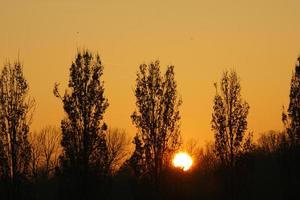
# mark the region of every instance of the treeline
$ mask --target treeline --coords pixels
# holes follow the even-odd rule
[[[1,71],[0,82],[0,199],[154,199],[300,199],[299,185],[300,171],[300,57],[292,75],[289,107],[282,113],[282,119],[285,129],[280,132],[272,131],[262,134],[256,142],[253,141],[253,133],[247,130],[247,119],[250,108],[249,104],[242,98],[240,80],[235,70],[225,70],[219,83],[215,84],[216,93],[212,103],[213,109],[211,127],[215,137],[214,141],[201,148],[194,140],[183,144],[180,129],[180,107],[183,101],[178,93],[175,77],[174,66],[167,66],[166,71],[162,73],[159,61],[155,61],[148,64],[141,64],[137,72],[134,94],[136,98],[136,108],[131,115],[131,119],[137,130],[134,138],[130,139],[127,133],[123,130],[110,127],[105,123],[103,118],[109,102],[105,95],[104,83],[102,79],[104,68],[99,55],[86,50],[78,52],[70,67],[68,88],[61,94],[58,83],[54,85],[53,93],[62,103],[65,114],[59,127],[47,126],[36,133],[29,130],[36,103],[29,95],[29,85],[23,74],[23,65],[19,62],[5,64]],[[188,172],[172,167],[172,158],[176,152],[183,149],[191,154],[195,163]],[[132,152],[130,146],[133,141],[134,147]]]

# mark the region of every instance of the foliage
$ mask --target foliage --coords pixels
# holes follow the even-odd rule
[[[131,160],[133,164],[139,166],[134,166],[139,172],[135,174],[148,174],[154,182],[157,182],[160,173],[164,165],[166,165],[167,157],[179,147],[180,143],[180,132],[179,125],[180,115],[178,109],[182,102],[178,97],[177,90],[177,86],[174,74],[174,66],[168,66],[164,76],[161,75],[159,60],[148,65],[144,64],[140,65],[137,75],[135,92],[136,100],[136,106],[137,110],[131,116],[133,124],[137,127],[138,131],[134,141],[136,148]],[[139,168],[143,165],[143,169]]]
[[[31,120],[34,103],[34,100],[28,97],[29,86],[23,74],[23,68],[20,62],[16,62],[13,64],[7,63],[1,71],[0,82],[0,158],[0,177],[12,179],[14,182],[18,178],[28,175],[30,156],[30,145],[28,141],[29,126]]]
[[[23,67],[20,62],[16,62],[13,64],[9,63],[5,64],[0,75],[0,182],[8,183],[3,197],[0,191],[0,198],[20,199],[26,195],[23,182],[26,182],[29,174],[29,165],[31,157],[31,151],[30,144],[28,140],[29,128],[33,112],[34,104],[34,100],[28,97],[29,86],[23,74]]]
[[[62,171],[65,177],[76,178],[75,182],[68,179],[64,181],[71,181],[74,185],[76,182],[80,185],[76,185],[71,189],[80,192],[79,198],[89,195],[87,191],[92,189],[97,186],[96,181],[105,179],[108,173],[108,150],[105,133],[107,126],[103,121],[103,116],[108,105],[108,101],[104,95],[104,84],[102,78],[104,68],[98,54],[93,54],[86,50],[78,53],[75,60],[72,64],[70,68],[69,90],[66,91],[62,97],[58,91],[58,86],[56,83],[54,90],[54,95],[61,99],[67,117],[61,121],[62,139],[61,143],[63,150],[61,157],[61,161]],[[69,182],[61,184],[64,186]]]
[[[290,142],[294,145],[299,145],[300,143],[300,57],[298,57],[298,63],[295,67],[295,70],[292,75],[290,90],[290,96],[289,94],[290,101],[289,106],[287,112],[283,112],[282,116],[282,120],[286,128],[289,138]]]
[[[212,119],[211,123],[215,136],[215,147],[216,153],[220,160],[227,165],[234,166],[234,164],[236,157],[242,149],[244,140],[245,133],[247,129],[247,119],[249,107],[248,103],[243,100],[241,96],[241,90],[240,81],[238,77],[236,72],[232,70],[233,71],[225,71],[220,82],[220,92],[218,91],[217,84],[215,84],[216,90],[216,94],[214,100]]]

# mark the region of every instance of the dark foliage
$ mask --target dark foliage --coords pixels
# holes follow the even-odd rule
[[[108,102],[104,95],[104,86],[101,77],[103,74],[103,67],[99,55],[95,55],[86,50],[78,53],[76,58],[70,68],[69,91],[66,91],[62,97],[59,93],[56,85],[54,89],[54,94],[62,100],[64,108],[67,117],[61,122],[62,136],[61,144],[63,148],[63,152],[61,156],[61,165],[62,169],[61,180],[62,192],[69,198],[90,199],[105,183],[106,177],[108,173],[108,151],[105,133],[107,127],[103,120],[103,114],[108,106]]]
[[[300,197],[300,193],[298,187],[299,187],[300,171],[299,173],[300,162],[299,157],[300,159],[300,57],[298,57],[298,62],[295,67],[295,71],[293,73],[291,81],[289,100],[290,100],[288,109],[286,114],[285,110],[282,115],[282,120],[285,126],[286,131],[288,136],[288,143],[283,147],[288,148],[289,152],[290,153],[285,155],[283,165],[285,174],[284,175],[284,180],[287,184],[287,187],[285,189],[285,194],[290,198],[294,198],[295,196]]]
[[[28,140],[29,127],[31,116],[31,112],[34,105],[34,101],[28,97],[28,91],[29,89],[28,84],[23,74],[23,68],[20,62],[15,62],[13,65],[9,63],[5,65],[1,72],[0,81],[0,156],[0,181],[6,183],[8,194],[7,199],[22,199],[26,194],[21,193],[25,186],[24,183],[28,177],[29,173],[29,165],[31,154],[30,144]]]
[[[290,96],[289,94],[290,100],[289,106],[287,112],[288,113],[283,112],[282,119],[286,127],[287,133],[292,144],[295,145],[299,145],[300,143],[300,56],[298,59],[298,63],[295,67],[295,70],[292,75],[290,90]]]
[[[179,125],[180,115],[178,109],[182,102],[178,97],[177,90],[177,85],[174,76],[174,66],[168,66],[164,76],[162,76],[159,61],[155,61],[148,65],[144,64],[141,65],[137,74],[135,94],[137,110],[133,113],[131,117],[134,124],[137,128],[138,132],[135,137],[134,142],[136,146],[135,151],[130,162],[137,176],[146,176],[154,183],[154,187],[158,188],[159,181],[162,171],[167,164],[171,154],[176,150],[177,150],[180,144],[180,132]]]
[[[235,71],[225,71],[222,78],[220,82],[220,92],[218,92],[217,84],[215,84],[216,90],[216,94],[214,100],[213,112],[212,117],[212,129],[215,134],[215,148],[217,156],[219,157],[222,163],[231,167],[234,167],[237,155],[242,151],[243,144],[245,140],[245,133],[247,129],[247,119],[249,107],[248,103],[244,101],[241,97],[241,88],[239,79]]]

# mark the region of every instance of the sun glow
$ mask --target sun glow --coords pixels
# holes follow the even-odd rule
[[[180,152],[176,154],[173,159],[173,165],[176,167],[181,168],[185,171],[189,170],[193,163],[193,161],[191,157],[191,156],[184,152]]]

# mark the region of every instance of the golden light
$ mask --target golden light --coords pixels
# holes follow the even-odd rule
[[[180,152],[176,154],[173,159],[173,165],[176,167],[181,168],[185,171],[189,170],[193,163],[193,161],[191,157],[191,156],[184,152]]]

